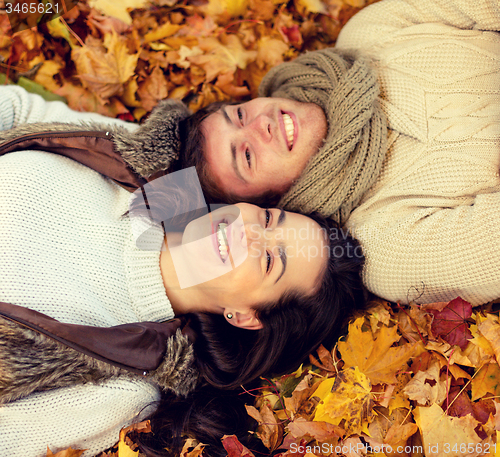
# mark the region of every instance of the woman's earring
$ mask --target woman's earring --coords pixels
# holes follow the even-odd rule
[[[229,313],[226,315],[227,319],[232,319],[233,315],[230,313]]]

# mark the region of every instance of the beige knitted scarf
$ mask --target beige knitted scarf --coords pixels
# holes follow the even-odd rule
[[[328,130],[324,145],[310,161],[302,174],[280,201],[280,205],[288,210],[306,213],[316,211],[341,223],[345,222],[351,212],[359,203],[363,195],[374,183],[380,171],[387,147],[387,132],[386,119],[379,106],[377,99],[379,92],[376,76],[366,61],[340,55],[333,48],[305,53],[293,61],[284,63],[272,69],[264,78],[259,89],[259,96],[268,96],[289,98],[302,102],[313,102],[321,106],[328,120]]]

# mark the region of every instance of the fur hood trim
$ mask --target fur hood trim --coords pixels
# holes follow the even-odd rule
[[[151,381],[164,390],[169,390],[180,396],[185,396],[195,388],[198,381],[198,373],[195,367],[193,348],[186,335],[182,334],[180,329],[168,340],[163,360],[157,369],[144,375],[135,374],[125,369],[114,366],[78,351],[45,335],[0,317],[0,404],[16,400],[35,392],[88,383],[100,383],[118,376],[138,377]]]
[[[101,132],[113,142],[115,150],[119,153],[127,164],[138,174],[142,177],[148,177],[157,172],[168,169],[172,163],[178,159],[182,143],[180,135],[179,123],[192,114],[182,102],[171,99],[160,101],[147,119],[137,129],[132,131],[124,127],[94,122],[77,124],[55,123],[42,123],[24,124],[20,126],[3,132],[2,144],[27,136],[39,134],[56,133]]]

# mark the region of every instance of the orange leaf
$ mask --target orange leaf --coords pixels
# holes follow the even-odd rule
[[[46,457],[79,457],[86,451],[84,450],[77,450],[73,449],[70,447],[64,450],[58,451],[55,455],[47,446],[47,452]]]

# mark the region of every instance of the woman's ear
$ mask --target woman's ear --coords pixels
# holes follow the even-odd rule
[[[263,328],[263,325],[259,319],[255,315],[255,311],[251,310],[246,313],[243,313],[226,308],[224,311],[224,316],[227,322],[234,326],[245,329],[250,330],[258,330]]]

